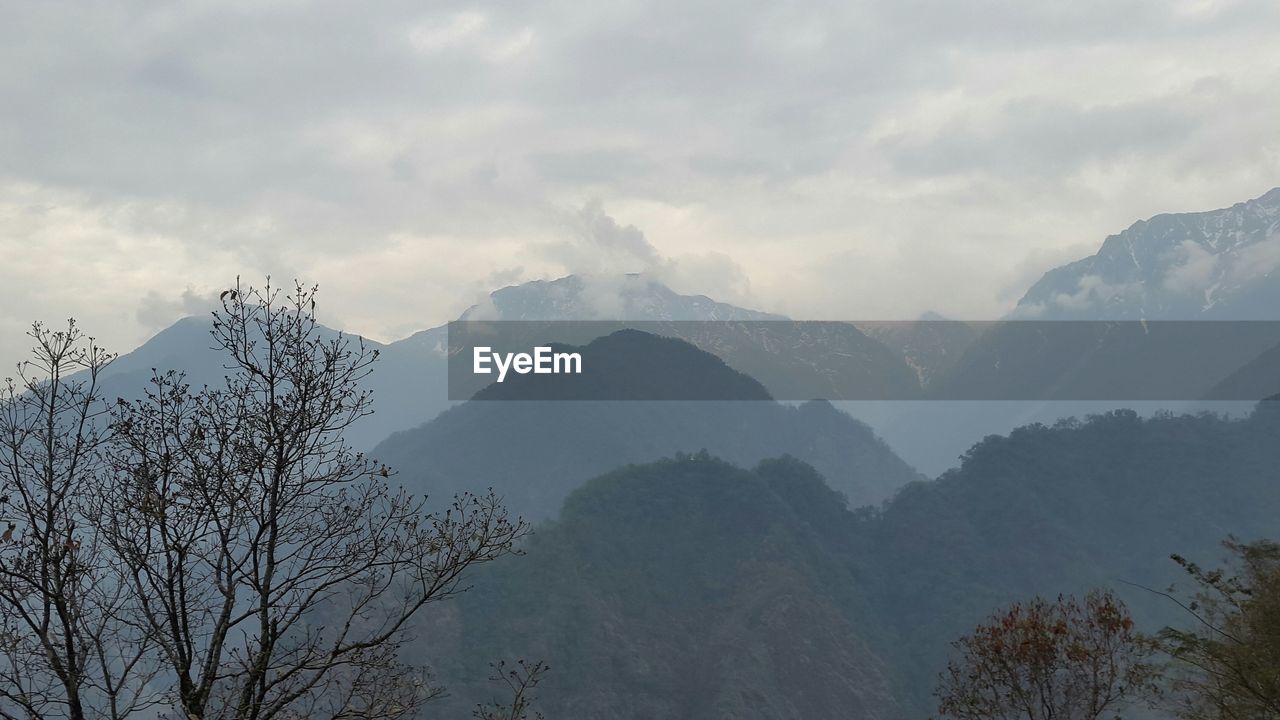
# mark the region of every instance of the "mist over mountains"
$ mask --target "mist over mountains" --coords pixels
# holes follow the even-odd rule
[[[494,291],[483,305],[474,306],[463,313],[461,318],[508,320],[631,320],[656,321],[739,320],[777,320],[783,317],[722,304],[701,296],[678,295],[656,281],[637,275],[607,277],[568,276],[554,281],[537,281]],[[355,424],[347,439],[360,449],[369,449],[394,432],[410,428],[431,419],[450,406],[446,385],[447,325],[440,325],[391,343],[362,340],[371,348],[379,351],[379,359],[366,384],[373,394],[375,414]],[[223,376],[222,359],[210,346],[208,318],[183,318],[135,350],[122,355],[105,373],[110,390],[130,397],[142,389],[154,368],[163,371],[172,369],[185,371],[192,385],[217,384]]]
[[[1222,209],[1192,213],[1164,214],[1136,222],[1127,229],[1106,239],[1096,254],[1047,272],[1020,300],[1014,316],[1051,319],[1178,320],[1205,319],[1255,320],[1280,318],[1280,187],[1259,197]]]
[[[1007,382],[1001,372],[992,373],[993,358],[1033,357],[1024,340],[996,325],[993,333],[931,313],[916,323],[824,324],[822,335],[807,335],[789,323],[778,322],[775,337],[762,338],[733,323],[787,320],[784,316],[737,307],[702,296],[678,294],[646,275],[572,276],[499,289],[460,316],[472,320],[628,320],[667,323],[663,333],[689,341],[763,383],[775,397],[840,397],[845,390],[831,379],[875,387],[892,397],[948,397],[947,383],[961,390]],[[1279,187],[1258,198],[1222,210],[1156,216],[1107,239],[1096,255],[1050,271],[1026,293],[1011,317],[1054,319],[1179,319],[1274,318],[1280,277],[1274,273],[1280,193]],[[1121,405],[1006,406],[931,406],[927,411],[907,403],[839,403],[841,407],[873,425],[909,462],[933,475],[952,465],[962,450],[989,432],[1006,432],[1020,422],[1051,421],[1057,414],[1088,412]],[[377,412],[352,428],[349,440],[367,450],[390,435],[430,420],[452,405],[444,383],[448,345],[447,326],[441,325],[388,344],[365,341],[381,355],[369,384]],[[193,384],[218,383],[222,373],[219,359],[208,349],[207,320],[187,317],[120,359],[105,378],[112,391],[129,396],[143,386],[152,369],[184,368]],[[1270,363],[1259,356],[1233,360],[1239,367],[1205,378],[1205,392],[1230,390],[1259,397],[1275,391]],[[834,357],[857,358],[858,377],[829,369]],[[711,334],[686,321],[726,322]],[[1202,278],[1203,288],[1188,283]]]
[[[401,471],[400,481],[415,491],[445,497],[463,489],[492,486],[519,512],[536,519],[555,515],[565,497],[589,478],[624,464],[646,462],[678,453],[705,450],[743,466],[789,453],[821,469],[851,506],[879,504],[908,482],[923,479],[864,424],[818,400],[795,407],[773,402],[760,384],[706,352],[680,341],[634,331],[621,331],[581,348],[585,365],[608,369],[581,384],[574,384],[574,395],[546,394],[557,376],[521,376],[487,387],[476,398],[451,409],[418,428],[395,434],[372,450],[374,456]],[[689,400],[688,390],[664,400],[662,393],[685,388],[706,392],[705,399]],[[661,387],[653,387],[655,365],[665,368]]]
[[[5,2],[0,19],[0,331],[0,556],[0,720],[1280,720],[1280,0],[695,2],[176,0],[120,3]]]
[[[898,354],[849,325],[834,322],[815,329],[784,322],[787,318],[719,303],[702,296],[681,295],[642,275],[603,278],[570,276],[549,282],[539,281],[494,291],[486,304],[473,307],[461,315],[463,319],[518,320],[617,320],[656,323],[663,333],[713,353],[739,371],[748,373],[784,397],[794,397],[793,386],[829,388],[812,396],[838,396],[847,390],[835,383],[867,384],[896,395],[911,394],[918,385],[914,372]],[[424,423],[452,405],[446,388],[448,328],[443,324],[389,344],[363,341],[379,353],[379,360],[366,384],[373,394],[375,413],[351,427],[348,439],[358,448],[369,449],[392,433]],[[184,369],[193,384],[217,384],[222,378],[221,360],[209,347],[208,321],[189,317],[166,329],[136,350],[121,357],[106,373],[112,391],[127,395],[139,393],[153,369]],[[850,358],[858,358],[857,374],[830,369],[835,357],[847,368]],[[756,330],[761,322],[768,322],[776,331],[762,336]],[[718,323],[714,333],[698,326],[698,320]]]
[[[1179,576],[1166,556],[1175,552],[1212,562],[1223,537],[1274,537],[1280,508],[1278,402],[1250,403],[1244,418],[1115,409],[1107,403],[924,402],[954,389],[994,391],[1011,380],[1009,359],[1027,358],[1028,383],[1053,384],[1082,368],[1054,364],[1082,345],[1101,368],[1120,361],[1140,375],[1143,361],[1123,334],[1060,334],[1057,347],[1023,325],[950,322],[827,324],[814,333],[779,316],[676,293],[642,274],[611,277],[574,276],[504,288],[461,315],[466,320],[633,320],[657,323],[661,335],[623,330],[578,348],[608,369],[576,387],[571,402],[530,376],[490,385],[466,402],[450,402],[446,395],[447,326],[434,327],[393,343],[364,342],[381,354],[369,382],[377,411],[354,428],[348,439],[397,471],[393,481],[442,501],[457,492],[493,487],[512,510],[537,523],[526,554],[478,575],[466,601],[416,627],[409,658],[430,663],[453,692],[444,708],[464,714],[483,694],[488,661],[516,655],[546,659],[556,669],[541,690],[549,718],[912,718],[930,713],[929,687],[945,659],[947,642],[1008,600],[1129,583],[1161,588]],[[1280,212],[1280,189],[1223,211],[1154,217],[1106,240],[1097,255],[1051,271],[1030,290],[1011,317],[1051,320],[1272,319],[1280,280],[1271,263]],[[187,317],[114,363],[103,380],[107,394],[137,395],[154,369],[183,369],[193,384],[217,384],[224,372],[204,319]],[[863,368],[858,380],[919,401],[906,403],[777,403],[791,378],[831,381],[834,356]],[[1234,356],[1209,343],[1203,355],[1217,363],[1205,389],[1280,387],[1280,345],[1252,347]],[[1122,592],[1145,631],[1182,619],[1175,606],[1131,587]],[[712,400],[615,400],[651,396],[654,367]],[[702,333],[690,321],[721,321],[729,332]],[[774,334],[750,331],[759,322],[778,324]]]
[[[1275,320],[1280,314],[1280,187],[1252,200],[1219,210],[1155,216],[1106,239],[1096,254],[1049,271],[1025,293],[1008,319],[1099,321]],[[1070,331],[1051,333],[1047,343],[1024,328],[992,323],[983,333],[918,339],[910,336],[911,324],[886,326],[899,337],[888,337],[872,323],[861,326],[888,344],[901,347],[935,397],[960,396],[980,386],[1006,393],[1023,381],[1060,390],[1062,398],[1071,398],[1072,376],[1115,372],[1145,381],[1142,357],[1126,353],[1124,336],[1109,336],[1101,325],[1082,329],[1086,335],[1072,339]],[[1020,425],[1128,407],[1149,414],[1161,409],[1247,414],[1250,402],[1087,402],[1061,399],[1047,402],[840,403],[840,407],[871,424],[904,457],[931,476],[952,467],[967,447],[988,434],[1003,434]],[[1181,396],[1264,397],[1280,390],[1274,362],[1280,349],[1236,345],[1197,347],[1187,361],[1217,370],[1185,373],[1200,384]],[[1057,356],[1085,359],[1083,366],[1064,366]],[[1020,378],[1007,374],[1011,367],[1024,367],[1030,374]],[[947,325],[921,324],[934,335]],[[1156,343],[1149,343],[1144,352],[1157,352]],[[1039,355],[1046,363],[1024,362]],[[1224,374],[1223,366],[1241,366]]]
[[[549,281],[539,280],[495,290],[481,303],[469,308],[461,314],[459,320],[634,320],[657,321],[737,321],[786,320],[785,316],[752,310],[718,302],[701,295],[682,295],[674,292],[658,281],[638,273],[611,276],[591,275],[572,275]]]

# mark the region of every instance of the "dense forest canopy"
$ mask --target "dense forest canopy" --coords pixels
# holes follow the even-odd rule
[[[623,468],[593,480],[569,496],[558,519],[540,526],[521,560],[501,563],[479,580],[471,605],[425,632],[421,651],[431,654],[445,676],[470,677],[482,659],[510,643],[534,649],[556,668],[542,689],[552,715],[606,717],[827,717],[833,708],[859,707],[863,717],[917,716],[933,711],[930,690],[945,662],[950,641],[1011,600],[1109,587],[1129,605],[1142,632],[1185,622],[1183,609],[1150,590],[1187,582],[1172,553],[1216,563],[1226,554],[1218,544],[1230,534],[1249,540],[1275,534],[1279,511],[1280,403],[1265,402],[1245,421],[1206,415],[1166,415],[1146,420],[1126,411],[1032,427],[976,444],[957,468],[937,480],[910,484],[881,509],[848,510],[813,469],[792,459],[767,461],[748,471],[702,454]]]

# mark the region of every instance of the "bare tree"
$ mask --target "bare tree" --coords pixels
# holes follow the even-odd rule
[[[76,328],[72,320],[66,330],[52,331],[37,323],[28,335],[35,341],[32,359],[18,366],[18,380],[7,379],[0,395],[0,558],[0,718],[120,718],[151,705],[158,697],[149,691],[148,638],[141,628],[117,621],[130,603],[113,564],[89,518],[87,500],[102,479],[99,451],[104,439],[98,381],[101,371],[114,359]]]
[[[966,720],[1095,720],[1127,701],[1142,698],[1152,691],[1157,669],[1147,661],[1152,651],[1151,644],[1135,635],[1131,618],[1123,603],[1107,592],[1093,591],[1082,601],[1060,597],[1055,603],[1038,597],[1024,604],[1016,603],[977,627],[972,633],[952,644],[958,652],[943,673],[935,693],[940,702],[939,715]]]
[[[238,287],[223,293],[223,309],[215,314],[213,341],[227,356],[226,387],[191,389],[179,374],[156,374],[144,400],[118,403],[113,415],[110,460],[115,479],[99,493],[96,525],[126,575],[136,614],[129,621],[147,629],[174,690],[174,703],[190,719],[394,718],[408,715],[436,693],[420,670],[403,664],[397,654],[411,617],[425,606],[460,593],[465,571],[509,553],[528,526],[508,515],[496,496],[458,496],[449,508],[428,514],[423,500],[391,486],[392,470],[352,451],[343,441],[343,431],[369,412],[370,396],[359,387],[377,356],[360,340],[329,332],[315,322],[315,287],[283,293],[268,285],[262,290]]]
[[[473,711],[474,720],[543,720],[544,715],[533,710],[535,698],[533,692],[550,668],[543,661],[531,661],[520,659],[510,668],[504,660],[491,665],[494,674],[490,677],[490,681],[501,685],[509,699],[504,701],[495,700],[486,705],[478,705]]]

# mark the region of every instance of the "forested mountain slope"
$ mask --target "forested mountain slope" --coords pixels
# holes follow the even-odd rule
[[[1140,417],[1130,411],[1018,430],[1006,437],[991,437],[971,449],[960,467],[937,480],[912,483],[882,510],[848,511],[812,470],[795,460],[767,461],[751,472],[698,456],[618,469],[586,484],[567,499],[559,520],[541,525],[524,556],[481,577],[468,608],[426,631],[415,649],[436,664],[445,679],[474,676],[489,658],[514,655],[540,657],[555,669],[542,690],[550,717],[640,718],[645,717],[925,717],[931,710],[930,690],[951,642],[996,608],[1036,593],[1051,596],[1107,585],[1127,600],[1145,631],[1188,619],[1165,599],[1133,584],[1162,589],[1180,577],[1171,552],[1212,564],[1223,556],[1217,543],[1232,534],[1243,539],[1280,535],[1280,403],[1266,402],[1246,421],[1204,416]],[[475,697],[477,686],[454,686],[458,701]]]

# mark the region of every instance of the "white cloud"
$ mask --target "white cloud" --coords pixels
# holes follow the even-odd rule
[[[1137,283],[1127,284],[1114,284],[1105,282],[1102,278],[1096,275],[1085,275],[1080,278],[1077,284],[1077,289],[1071,293],[1056,293],[1050,302],[1060,307],[1069,310],[1082,310],[1103,307],[1110,301],[1118,297],[1123,297],[1132,293],[1141,292],[1141,284]]]
[[[1214,254],[1193,241],[1188,240],[1181,243],[1175,251],[1176,255],[1162,282],[1165,288],[1176,293],[1203,293],[1223,272],[1223,266],[1230,261],[1227,256]]]
[[[1242,284],[1264,277],[1269,276],[1280,269],[1280,235],[1275,235],[1265,240],[1241,249],[1238,256],[1237,267],[1234,277]]]
[[[1215,254],[1191,241],[1186,241],[1179,246],[1175,260],[1163,280],[1164,287],[1173,292],[1196,296],[1204,295],[1206,302],[1212,300],[1209,296],[1215,287],[1243,287],[1280,269],[1280,234],[1227,253]]]
[[[1273,91],[1280,82],[1280,7],[1271,0],[1084,0],[1068,4],[1011,0],[822,0],[804,5],[655,2],[388,3],[318,5],[292,2],[14,4],[0,28],[0,358],[6,366],[25,347],[19,331],[30,319],[74,315],[118,348],[136,344],[193,292],[266,273],[321,282],[325,321],[385,339],[450,319],[476,297],[482,283],[552,277],[567,271],[647,270],[685,290],[811,318],[909,318],[931,308],[953,317],[995,317],[1009,309],[1024,278],[1144,216],[1227,206],[1280,184],[1280,108]],[[582,233],[584,198],[600,198],[598,228]],[[1249,267],[1275,267],[1266,249]]]
[[[608,278],[620,279],[627,274],[641,273],[679,292],[708,295],[720,301],[749,304],[755,301],[746,273],[728,254],[713,251],[680,253],[674,256],[664,255],[636,225],[621,223],[608,213],[599,199],[592,199],[565,218],[562,234],[564,238],[533,246],[534,265],[550,266],[549,276],[577,274],[591,277],[591,292],[583,294],[597,299],[594,305],[602,318],[609,316],[610,304],[619,300],[606,297],[611,293],[616,296],[617,291]]]
[[[416,51],[429,55],[454,50],[470,50],[492,63],[500,63],[512,60],[531,47],[536,33],[532,27],[521,27],[509,32],[492,29],[487,16],[474,10],[455,13],[445,18],[428,18],[412,25],[407,32],[409,41]]]
[[[409,29],[408,34],[410,41],[418,51],[431,52],[464,45],[478,36],[485,28],[488,19],[482,14],[474,11],[465,11],[453,15],[442,21],[433,19],[417,24]]]
[[[617,274],[652,270],[662,262],[662,258],[640,229],[632,225],[622,225],[606,213],[600,200],[592,199],[567,223],[567,239],[548,244],[543,251],[544,255],[559,262],[570,272],[598,274]]]

